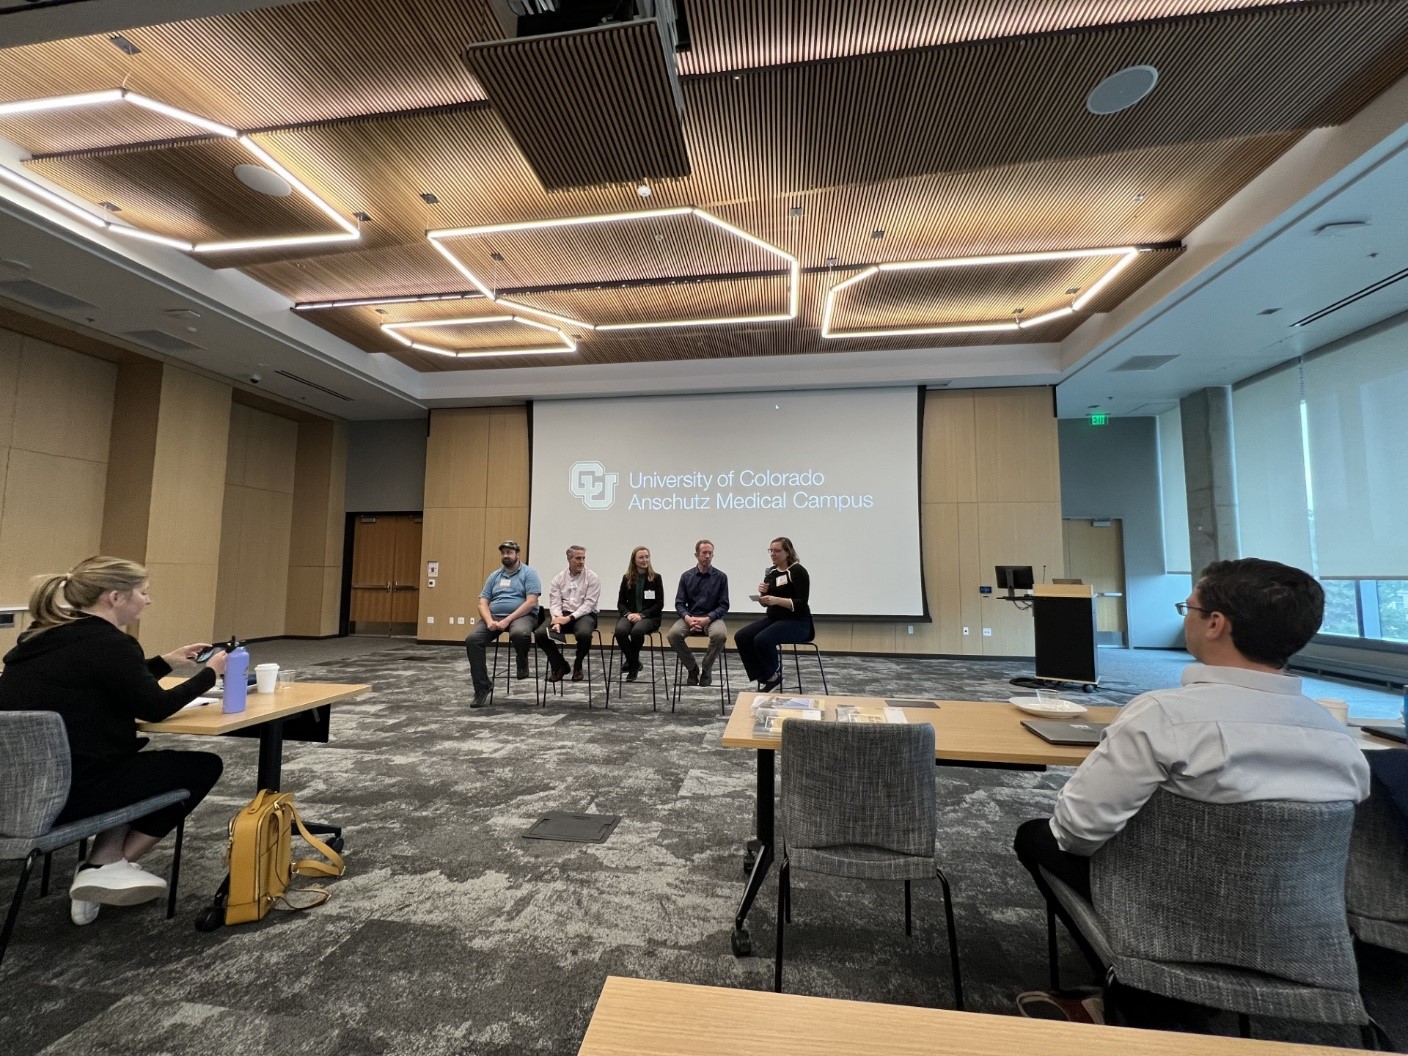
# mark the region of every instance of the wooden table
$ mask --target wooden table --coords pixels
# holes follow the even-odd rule
[[[258,726],[260,748],[256,790],[265,789],[278,790],[280,786],[284,723],[289,718],[370,690],[370,684],[282,683],[274,693],[262,694],[249,690],[245,711],[225,714],[219,702],[183,710],[160,722],[138,722],[138,729],[144,732],[208,736],[218,736]],[[182,683],[182,679],[167,677],[161,683],[168,688]]]
[[[938,1056],[1015,1056],[1025,1053],[1060,1056],[1325,1056],[1356,1050],[1214,1036],[1089,1025],[713,987],[608,977],[579,1050],[579,1056]]]
[[[1077,766],[1089,753],[1090,747],[1050,745],[1019,725],[1027,716],[1010,703],[940,700],[914,701],[927,707],[900,707],[909,723],[928,723],[935,728],[935,759],[939,765],[976,766],[1042,770],[1048,765]],[[746,926],[747,916],[772,863],[775,834],[775,755],[781,744],[779,735],[756,736],[751,706],[757,692],[740,692],[722,738],[723,747],[755,749],[757,754],[756,812],[757,833],[745,852],[745,865],[750,875],[736,915],[731,941],[734,954],[741,956],[751,954],[751,939]],[[885,706],[887,698],[804,695],[819,702],[828,719],[837,705]],[[1090,707],[1084,720],[1111,722],[1120,710],[1115,707]]]

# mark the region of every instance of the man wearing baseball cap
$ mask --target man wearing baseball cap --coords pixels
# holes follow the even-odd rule
[[[540,576],[531,567],[520,562],[520,546],[516,541],[506,540],[498,546],[502,566],[490,574],[480,595],[478,605],[480,620],[465,641],[474,689],[473,709],[488,704],[493,686],[487,669],[486,646],[507,630],[517,658],[517,679],[528,678],[528,653],[537,621],[539,600],[542,590]]]

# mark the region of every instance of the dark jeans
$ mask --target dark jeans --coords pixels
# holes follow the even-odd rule
[[[487,644],[504,632],[490,632],[487,622],[481,620],[467,637],[465,643],[474,689],[477,696],[487,696],[492,690],[492,682],[487,669],[486,654]],[[507,630],[519,664],[526,665],[533,633],[538,621],[538,613],[529,613],[515,620]]]
[[[564,634],[571,633],[576,640],[574,667],[580,670],[593,644],[593,635],[597,626],[597,618],[595,614],[586,614],[563,628]],[[567,667],[558,642],[551,638],[548,633],[551,621],[550,616],[536,632],[536,642],[548,657],[551,667],[555,671]]]
[[[71,788],[68,800],[56,820],[56,825],[123,808],[152,796],[184,788],[191,794],[184,802],[162,808],[129,824],[133,830],[155,838],[163,838],[204,799],[220,777],[223,767],[221,756],[206,752],[158,750],[143,751],[113,761],[80,776]]]
[[[735,645],[750,681],[760,683],[767,681],[780,671],[780,652],[778,646],[783,643],[800,643],[810,641],[814,636],[814,627],[811,619],[771,619],[763,618],[741,629],[735,635]]]
[[[630,621],[626,615],[622,615],[618,620],[614,633],[614,637],[623,658],[623,669],[627,672],[638,669],[640,665],[639,657],[645,637],[659,630],[661,623],[660,617],[643,617],[637,621]]]
[[[1077,945],[1098,975],[1104,978],[1107,969],[1054,894],[1040,871],[1042,867],[1087,900],[1091,898],[1090,859],[1061,850],[1046,818],[1024,822],[1018,829],[1014,841],[1014,849],[1021,863],[1027,868],[1047,903],[1066,926]],[[1105,988],[1107,1022],[1147,1029],[1208,1031],[1208,1011],[1182,1001],[1126,986],[1116,980]]]

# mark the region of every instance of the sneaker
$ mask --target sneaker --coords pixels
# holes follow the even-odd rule
[[[700,685],[700,672],[696,669],[691,669],[689,672],[686,684],[688,686],[696,686]]]
[[[1019,994],[1015,1001],[1020,1014],[1029,1018],[1101,1025],[1105,1023],[1102,991],[1098,988],[1086,987],[1055,991],[1033,991]]]
[[[71,899],[70,915],[72,923],[78,926],[84,926],[92,923],[98,917],[100,909],[100,903],[75,899]]]
[[[488,705],[491,698],[491,693],[476,693],[472,701],[469,706],[471,708],[482,708]]]
[[[79,869],[70,888],[70,898],[109,905],[135,905],[161,897],[167,890],[167,881],[122,858],[117,862],[99,866],[84,866]]]
[[[712,682],[711,674],[707,672],[703,672],[699,677],[697,684],[701,687],[707,687],[711,686]]]

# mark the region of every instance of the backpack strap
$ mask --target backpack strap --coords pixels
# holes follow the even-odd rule
[[[329,861],[324,862],[313,859],[303,859],[293,864],[292,870],[295,875],[308,876],[340,877],[346,871],[343,857],[324,842],[309,832],[291,801],[289,806],[300,836],[316,851]],[[329,898],[330,893],[322,892]]]

